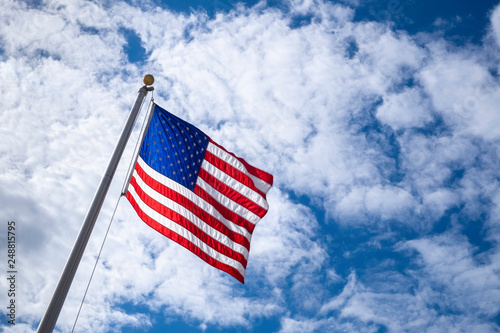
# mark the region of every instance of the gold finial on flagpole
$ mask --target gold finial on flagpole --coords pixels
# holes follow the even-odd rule
[[[143,79],[143,83],[147,86],[151,86],[154,82],[154,77],[150,74],[146,74]]]

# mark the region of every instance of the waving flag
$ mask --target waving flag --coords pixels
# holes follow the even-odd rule
[[[143,221],[162,234],[183,246],[211,265],[228,273],[243,283],[250,247],[251,236],[256,224],[268,211],[266,195],[273,183],[273,176],[250,165],[213,141],[202,131],[156,105],[148,128],[128,187],[127,198]]]

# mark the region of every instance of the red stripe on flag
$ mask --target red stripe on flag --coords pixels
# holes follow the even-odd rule
[[[175,242],[181,245],[190,251],[209,264],[216,268],[226,272],[231,275],[239,281],[244,284],[244,278],[237,269],[233,267],[220,262],[208,255],[195,245],[185,238],[176,233],[169,229],[152,219],[140,209],[139,205],[137,204],[135,200],[129,192],[127,192],[127,198],[134,208],[141,219],[152,228],[164,235]]]
[[[226,235],[231,240],[243,246],[249,250],[250,248],[250,241],[244,236],[231,230],[216,218],[208,213],[195,203],[189,199],[172,189],[160,183],[153,178],[137,164],[135,169],[140,178],[153,189],[157,192],[169,198],[190,211],[202,220],[215,229]]]
[[[213,176],[206,171],[202,168],[201,168],[198,176],[205,181],[212,187],[222,194],[250,211],[261,218],[267,213],[267,210],[260,206],[250,199],[240,193],[236,191]]]
[[[225,161],[216,156],[207,150],[205,154],[205,158],[208,162],[216,167],[220,170],[238,181],[251,189],[259,194],[266,200],[266,194],[259,190],[255,185],[253,180],[247,175],[241,171],[237,169]]]
[[[207,234],[201,229],[192,223],[190,220],[160,203],[146,194],[137,183],[133,176],[130,183],[134,188],[136,192],[143,202],[151,208],[168,219],[185,228],[203,242],[220,253],[241,263],[244,268],[246,268],[247,262],[246,258],[240,253],[219,242]]]
[[[256,226],[250,222],[243,217],[235,213],[229,209],[225,207],[210,195],[204,190],[197,185],[196,185],[194,189],[194,193],[206,201],[216,209],[223,217],[244,228],[251,234]]]
[[[243,159],[238,157],[232,153],[226,150],[226,149],[209,138],[210,142],[235,158],[240,161],[251,174],[261,179],[270,185],[273,185],[273,176],[270,174],[264,171],[254,167],[249,164]]]

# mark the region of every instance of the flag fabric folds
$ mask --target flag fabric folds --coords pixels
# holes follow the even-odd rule
[[[157,231],[188,249],[210,265],[228,273],[243,284],[249,254],[251,237],[256,224],[268,211],[266,195],[273,183],[272,175],[254,167],[216,143],[200,130],[163,109],[155,104],[153,112],[126,194],[127,198],[143,221]]]

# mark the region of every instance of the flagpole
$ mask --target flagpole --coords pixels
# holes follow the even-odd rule
[[[133,126],[141,108],[144,99],[149,91],[155,90],[151,86],[154,82],[153,76],[148,74],[144,76],[143,81],[145,85],[140,88],[136,99],[105,172],[102,178],[78,235],[52,297],[43,317],[37,329],[37,333],[52,333],[75,274],[92,231],[109,188],[114,174],[133,128]]]

